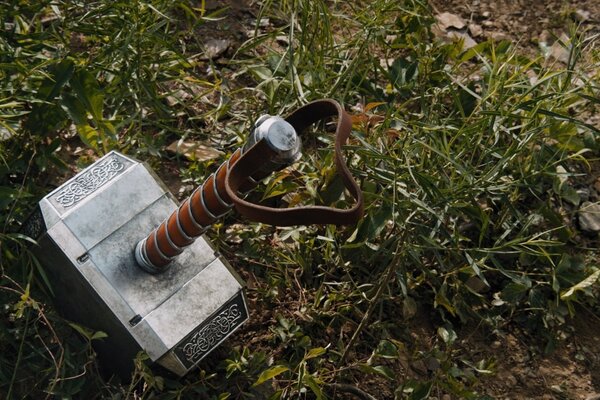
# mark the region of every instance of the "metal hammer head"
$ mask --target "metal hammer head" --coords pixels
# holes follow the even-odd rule
[[[223,258],[217,255],[205,237],[200,237],[172,262],[170,268],[161,275],[152,275],[138,267],[134,254],[134,245],[178,207],[177,203],[156,176],[142,163],[116,152],[111,152],[45,197],[40,203],[36,213],[26,226],[28,233],[38,241],[36,253],[50,276],[58,307],[66,317],[94,329],[106,332],[108,337],[98,341],[96,348],[106,367],[125,376],[133,367],[133,359],[139,350],[144,350],[152,360],[179,375],[183,375],[243,323],[248,317],[241,281]]]

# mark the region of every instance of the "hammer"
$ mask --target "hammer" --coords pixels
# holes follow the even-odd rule
[[[349,115],[334,100],[320,100],[303,106],[285,118],[266,115],[257,119],[247,143],[239,149],[184,201],[179,205],[146,164],[114,151],[109,153],[43,198],[21,231],[36,240],[38,244],[33,250],[44,267],[53,289],[57,308],[64,317],[93,329],[105,332],[109,336],[93,342],[103,367],[126,378],[133,368],[133,359],[140,350],[144,350],[152,361],[182,377],[246,321],[248,313],[242,281],[222,255],[218,254],[203,233],[216,221],[234,209],[249,220],[280,226],[317,224],[352,224],[360,220],[363,212],[362,193],[345,163],[342,148],[350,133],[352,124]],[[270,174],[295,162],[301,157],[301,133],[314,123],[331,116],[337,117],[334,151],[337,171],[355,202],[350,208],[340,209],[323,206],[306,206],[277,209],[249,202],[243,196]]]

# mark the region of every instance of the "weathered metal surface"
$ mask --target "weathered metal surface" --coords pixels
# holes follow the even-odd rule
[[[105,331],[109,336],[97,344],[99,353],[122,374],[132,368],[132,357],[141,349],[147,352],[151,359],[180,375],[184,374],[246,320],[248,315],[243,298],[241,281],[203,236],[198,239],[179,256],[164,274],[152,275],[139,268],[134,257],[134,245],[178,207],[176,201],[144,164],[112,151],[40,201],[39,212],[27,226],[32,237],[38,237],[37,254],[50,275],[58,307],[67,317],[93,329]],[[203,350],[190,352],[190,342],[203,344],[194,348]],[[206,341],[199,340],[200,331],[205,333]],[[236,305],[225,317],[225,308]],[[226,329],[223,321],[229,321]]]

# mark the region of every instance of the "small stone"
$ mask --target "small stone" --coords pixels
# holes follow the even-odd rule
[[[492,341],[491,347],[494,349],[499,349],[502,345],[503,344],[499,341],[494,341],[493,343]]]
[[[180,89],[166,97],[167,104],[172,107],[176,105],[184,102],[192,98],[192,95],[187,92],[187,91]]]
[[[472,23],[468,25],[468,29],[472,36],[475,37],[481,36],[483,32],[483,29],[480,25]]]
[[[385,69],[389,69],[395,60],[395,58],[381,58],[379,61],[381,67]]]
[[[181,198],[185,197],[192,193],[192,192],[195,188],[195,186],[190,184],[186,185],[182,185],[179,189],[178,192],[178,197]]]
[[[538,376],[533,370],[529,369],[528,369],[526,373],[527,377],[534,379],[538,378]]]
[[[533,86],[538,82],[538,77],[537,73],[533,70],[529,69],[526,74],[529,79],[530,84]]]
[[[584,202],[578,212],[578,217],[580,229],[585,232],[595,233],[600,232],[600,204],[588,202]]]
[[[561,185],[567,182],[569,178],[569,172],[561,165],[557,165],[556,168],[556,175]]]
[[[5,128],[2,126],[0,126],[0,141],[6,140],[12,137],[13,135],[13,131],[10,130]]]
[[[279,44],[284,45],[284,46],[289,45],[289,37],[286,35],[278,35],[277,37],[276,35],[276,40]]]
[[[571,45],[569,37],[562,33],[559,40],[555,41],[550,48],[549,51],[548,57],[558,61],[562,63],[567,64],[569,60],[570,54],[570,49]]]
[[[577,190],[577,194],[579,195],[580,199],[580,201],[585,202],[589,200],[590,196],[590,190],[586,188],[582,188]]]
[[[549,388],[554,392],[560,394],[564,392],[564,390],[558,385],[553,385]]]
[[[477,45],[477,42],[469,36],[469,34],[461,32],[455,31],[447,31],[447,36],[452,39],[457,41],[462,40],[463,46],[463,50],[466,50],[471,48]]]
[[[491,12],[487,11],[486,11],[482,13],[482,17],[486,19],[490,18],[491,14]]]
[[[600,178],[599,178],[595,181],[594,185],[594,189],[599,193],[600,193]]]
[[[205,44],[204,59],[214,59],[218,57],[224,53],[228,49],[231,44],[230,40],[224,39],[209,39]]]
[[[508,40],[509,40],[509,36],[506,33],[498,31],[494,31],[487,34],[487,36],[495,41]]]
[[[573,15],[574,19],[581,22],[589,21],[591,14],[589,11],[581,9],[577,9]]]
[[[251,39],[256,37],[260,32],[257,32],[255,28],[245,28],[243,32],[246,37]]]
[[[438,22],[438,24],[443,30],[447,30],[449,28],[459,29],[463,29],[466,25],[465,21],[459,16],[455,14],[445,12],[434,16]]]

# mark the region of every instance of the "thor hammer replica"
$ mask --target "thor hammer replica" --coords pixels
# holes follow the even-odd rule
[[[144,350],[153,361],[181,376],[185,374],[249,318],[242,282],[224,258],[217,253],[203,234],[211,225],[233,208],[250,220],[281,226],[319,224],[353,224],[361,218],[363,206],[362,194],[344,161],[342,147],[351,132],[350,116],[334,100],[320,100],[302,107],[285,118],[264,115],[258,119],[248,140],[180,205],[146,165],[117,152],[109,153],[46,196],[24,226],[22,232],[38,241],[34,251],[48,273],[58,309],[65,317],[91,328],[107,333],[108,337],[94,343],[104,367],[125,377],[133,368],[133,359],[138,351]],[[338,117],[334,150],[337,170],[356,203],[349,209],[315,206],[275,209],[248,202],[241,197],[273,172],[292,164],[300,158],[301,141],[298,135],[314,123],[331,116]]]

